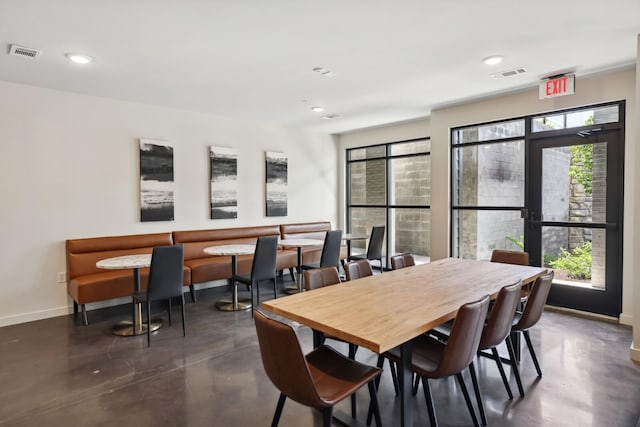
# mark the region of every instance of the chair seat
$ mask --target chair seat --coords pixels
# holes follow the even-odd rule
[[[381,373],[381,369],[363,364],[347,358],[329,346],[324,345],[314,350],[305,356],[308,364],[311,375],[321,398],[328,406],[332,406],[354,393],[364,384],[375,378]]]
[[[251,277],[251,273],[247,273],[243,274],[237,274],[232,277],[232,280],[238,281],[243,283],[250,284],[252,283]]]
[[[413,340],[412,363],[412,368],[418,375],[430,378],[433,377],[438,377],[437,370],[441,362],[444,349],[447,344],[422,334]],[[384,354],[395,362],[400,364],[400,347],[395,347]]]

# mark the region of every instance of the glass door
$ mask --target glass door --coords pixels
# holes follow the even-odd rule
[[[532,265],[543,265],[555,272],[554,282],[547,304],[618,317],[621,311],[623,180],[623,160],[622,127],[608,125],[596,126],[590,125],[577,129],[551,132],[530,137],[530,179],[528,211],[525,219],[526,247],[530,255]]]

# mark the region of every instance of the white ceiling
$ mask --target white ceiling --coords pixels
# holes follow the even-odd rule
[[[0,80],[243,119],[265,121],[322,132],[335,133],[428,115],[432,108],[501,92],[536,86],[542,77],[570,71],[581,75],[635,64],[640,23],[640,0],[540,0],[533,2],[506,0],[464,1],[384,0],[0,0],[0,76]],[[43,51],[38,61],[8,55],[10,43]],[[95,63],[81,68],[66,60],[64,52],[82,52],[95,56]],[[526,74],[497,80],[489,74],[521,67],[528,69]],[[505,61],[495,67],[484,66],[480,59],[493,54],[505,55]],[[338,74],[326,79],[311,69],[322,66]],[[339,118],[323,121],[321,114],[340,114]],[[310,106],[323,105],[325,113],[311,112]]]

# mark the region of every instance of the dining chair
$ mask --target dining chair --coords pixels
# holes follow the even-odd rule
[[[494,249],[491,256],[490,261],[494,262],[518,265],[529,266],[529,255],[527,252],[519,251],[514,251]],[[521,291],[521,303],[523,304],[526,300],[528,296],[530,290],[528,285],[523,285]]]
[[[327,267],[334,267],[338,268],[340,264],[340,256],[341,246],[342,230],[328,230],[326,234],[323,245],[320,262],[315,264],[306,264],[301,267],[304,270]]]
[[[390,258],[391,264],[391,270],[395,270],[411,266],[415,266],[415,261],[413,257],[410,253],[404,253],[402,254],[395,255]]]
[[[257,240],[253,258],[251,271],[249,273],[237,274],[232,277],[233,287],[238,282],[245,284],[251,288],[251,301],[253,305],[253,299],[254,287],[256,291],[256,305],[259,305],[260,298],[259,293],[259,288],[260,282],[267,281],[271,281],[273,285],[274,298],[277,298],[276,281],[276,268],[277,254],[278,236],[260,236]]]
[[[374,414],[377,426],[381,426],[380,416],[374,381],[381,373],[380,369],[350,359],[342,355],[329,346],[323,345],[304,355],[293,326],[265,316],[260,310],[255,312],[255,323],[260,351],[264,369],[271,382],[281,391],[272,422],[272,427],[277,427],[286,399],[289,398],[301,404],[322,411],[323,427],[330,427],[334,405],[355,393],[366,384],[368,388],[371,401],[369,410]]]
[[[327,286],[335,285],[341,283],[338,271],[336,267],[326,267],[317,269],[305,270],[304,275],[305,290],[310,291]],[[355,355],[358,347],[354,344],[333,336],[323,335],[322,342],[319,344],[324,344],[324,339],[330,339],[346,343],[348,344],[348,357],[353,360],[355,360]],[[356,406],[355,395],[351,395],[351,403],[352,417],[355,418],[356,410]]]
[[[437,379],[455,376],[460,386],[468,409],[475,426],[480,426],[461,372],[469,366],[477,352],[489,304],[489,297],[488,295],[477,301],[468,303],[461,306],[454,321],[449,339],[445,342],[425,334],[421,334],[413,340],[412,359],[412,369],[421,378],[431,426],[438,427],[429,379]],[[383,356],[399,364],[400,360],[400,348],[397,347],[383,354]]]
[[[364,277],[372,276],[373,274],[372,268],[370,262],[365,259],[360,259],[362,260],[351,261],[345,264],[344,268],[347,281],[354,280]]]
[[[369,260],[377,260],[379,263],[379,268],[381,273],[383,272],[382,255],[382,250],[384,238],[385,230],[385,226],[373,226],[369,240],[366,254],[349,255],[348,261],[364,259]]]
[[[181,301],[183,336],[186,336],[183,285],[183,274],[184,254],[182,245],[169,245],[153,247],[148,279],[147,290],[132,294],[133,304],[140,303],[145,305],[147,315],[146,319],[148,348],[150,345],[150,337],[151,327],[150,323],[151,315],[151,302],[166,300],[168,303],[168,315],[169,325],[171,325],[171,299],[175,297],[180,297]],[[133,330],[137,330],[136,317],[134,314],[133,319],[134,319]]]
[[[537,278],[531,287],[528,299],[524,307],[523,311],[517,311],[514,316],[511,331],[517,333],[523,333],[530,354],[539,378],[543,375],[533,346],[530,338],[529,329],[537,324],[540,319],[553,282],[554,272],[552,271]],[[514,359],[513,355],[509,356]],[[522,391],[520,395],[524,395]]]
[[[489,313],[488,317],[484,326],[478,348],[478,354],[491,358],[496,362],[502,380],[510,400],[514,398],[502,364],[502,362],[496,347],[505,341],[510,356],[513,356],[513,348],[509,334],[511,330],[511,325],[519,300],[522,283],[519,279],[518,281],[510,285],[505,286],[500,290],[496,299]],[[483,426],[487,424],[485,411],[480,391],[473,361],[469,366],[473,385],[482,422]],[[510,365],[520,387],[521,385],[517,363],[514,357],[510,357]],[[490,350],[492,354],[484,353],[483,350]]]

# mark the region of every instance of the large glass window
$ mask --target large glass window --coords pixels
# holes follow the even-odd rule
[[[518,119],[456,129],[452,133],[452,245],[451,252],[454,257],[474,259],[489,259],[493,249],[522,250],[524,225],[520,212],[525,202],[525,180],[524,119]]]
[[[369,235],[373,225],[386,225],[386,234],[384,248],[385,256],[397,253],[408,252],[412,253],[418,262],[428,261],[430,254],[430,210],[430,140],[426,138],[357,148],[347,150],[347,230],[352,234]],[[366,242],[355,240],[352,244],[352,252],[357,253],[366,251]]]

